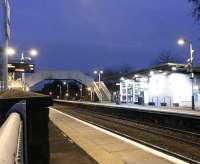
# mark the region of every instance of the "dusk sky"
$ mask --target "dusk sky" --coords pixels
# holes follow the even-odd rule
[[[151,1],[147,0],[55,0],[23,0],[17,1],[11,0],[12,18],[12,34],[11,45],[16,48],[19,52],[33,47],[38,49],[40,53],[36,60],[37,69],[45,69],[80,70],[90,72],[96,68],[119,67],[123,65],[128,65],[135,68],[142,68],[148,66],[160,53],[163,49],[170,50],[175,55],[179,55],[186,60],[188,51],[187,47],[177,47],[176,42],[180,36],[184,36],[194,42],[194,47],[198,57],[200,54],[199,42],[200,34],[200,24],[197,24],[192,17],[192,7],[187,0],[155,0]],[[200,56],[196,63],[200,62]]]

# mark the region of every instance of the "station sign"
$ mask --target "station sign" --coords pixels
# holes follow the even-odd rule
[[[30,63],[19,62],[17,63],[9,63],[8,66],[8,72],[12,72],[25,73],[34,73],[35,68],[34,64]]]

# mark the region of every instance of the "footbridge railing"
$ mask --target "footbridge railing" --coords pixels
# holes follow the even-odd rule
[[[93,89],[93,90],[96,94],[99,100],[100,101],[105,100],[109,101],[111,100],[109,92],[105,85],[102,85],[102,88],[104,89],[100,89],[96,83],[93,78],[79,71],[40,71],[38,72],[37,72],[28,77],[26,77],[25,82],[28,87],[32,87],[40,82],[44,80],[63,80],[67,79],[71,80],[75,80],[83,84],[89,88],[89,87]],[[104,96],[105,95],[107,96]]]

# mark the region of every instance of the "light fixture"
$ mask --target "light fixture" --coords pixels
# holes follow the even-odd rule
[[[11,56],[13,56],[16,52],[14,48],[9,47],[8,46],[5,50],[6,55]]]
[[[29,52],[30,56],[34,57],[38,55],[38,51],[35,49],[30,49]]]
[[[172,71],[176,71],[177,69],[175,66],[171,68]]]
[[[125,80],[124,77],[121,77],[120,80],[123,81]]]
[[[86,89],[89,91],[93,90],[89,87]]]
[[[154,75],[154,71],[150,71],[149,75],[151,76]]]
[[[31,91],[30,90],[29,86],[28,88],[27,86],[25,90],[27,91],[25,92],[27,92]]]
[[[135,73],[134,78],[138,78],[139,76],[140,75],[136,74]]]
[[[186,41],[184,38],[181,38],[177,41],[178,45],[182,46],[185,45]]]

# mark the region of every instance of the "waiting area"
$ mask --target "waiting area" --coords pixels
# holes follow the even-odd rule
[[[200,67],[194,67],[193,70],[194,75],[191,78],[191,74],[188,70],[187,65],[181,64],[172,63],[168,63],[163,65],[153,67],[141,70],[131,73],[124,77],[121,77],[119,85],[120,85],[120,102],[123,103],[136,104],[143,105],[167,107],[183,107],[190,108],[192,105],[192,101],[195,107],[200,107]]]

